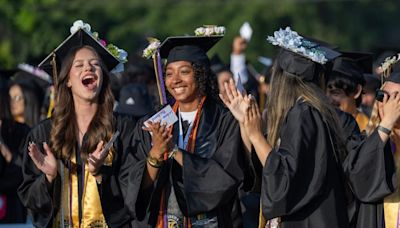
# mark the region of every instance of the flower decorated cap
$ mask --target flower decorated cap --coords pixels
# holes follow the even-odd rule
[[[28,64],[19,64],[18,66],[18,70],[19,70],[14,76],[12,82],[12,84],[16,84],[21,85],[26,89],[30,90],[36,95],[40,102],[43,102],[47,90],[52,83],[52,80],[49,74],[48,74],[43,70],[37,67],[32,66]]]
[[[319,72],[320,66],[326,64],[341,55],[341,54],[321,42],[317,42],[314,38],[312,41],[301,36],[296,32],[287,27],[285,30],[281,29],[274,32],[274,36],[268,36],[267,41],[282,48],[278,55],[276,57],[276,63],[285,71],[301,78],[306,81],[313,81]]]
[[[383,84],[383,81],[389,81],[400,84],[400,53],[399,53],[395,55],[390,57],[387,57],[383,63],[381,65],[382,74],[382,78],[381,80]]]
[[[161,58],[167,59],[167,64],[177,61],[187,61],[195,63],[195,62],[203,64],[209,67],[209,60],[207,55],[207,51],[213,47],[223,36],[177,36],[175,37],[169,37],[161,44],[160,49],[160,54]]]
[[[19,72],[15,75],[15,80],[26,81],[33,81],[43,88],[47,88],[49,86],[53,83],[51,77],[48,73],[41,69],[37,67],[28,64],[22,63],[18,65]]]
[[[40,63],[39,67],[51,74],[58,73],[57,70],[59,70],[62,62],[72,48],[85,46],[86,45],[93,47],[97,52],[105,65],[109,71],[123,71],[123,65],[119,65],[127,62],[127,53],[123,50],[111,44],[106,45],[105,41],[98,38],[98,34],[95,32],[91,32],[91,28],[90,25],[80,20],[74,22],[73,26],[70,29],[71,35],[69,36]],[[52,63],[53,59],[55,60],[56,64],[56,69],[54,69],[54,63]],[[118,69],[114,69],[117,67],[118,65]]]
[[[338,73],[348,77],[352,80],[359,84],[364,85],[365,81],[364,74],[372,74],[372,67],[373,59],[371,53],[353,52],[342,52],[341,56],[334,60],[333,68],[332,69],[332,73]]]

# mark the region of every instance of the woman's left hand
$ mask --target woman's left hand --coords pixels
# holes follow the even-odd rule
[[[89,154],[88,161],[88,169],[90,173],[94,176],[97,176],[99,173],[100,169],[104,162],[107,156],[102,155],[103,147],[103,141],[100,141],[97,146],[95,151]]]
[[[255,100],[252,100],[251,104],[246,113],[244,121],[244,128],[246,133],[250,139],[251,142],[254,139],[259,136],[263,136],[261,128],[261,114],[259,110],[258,106]]]
[[[12,155],[13,156],[11,152],[4,142],[1,142],[0,140],[0,154],[3,156],[7,163],[10,163],[12,159]]]

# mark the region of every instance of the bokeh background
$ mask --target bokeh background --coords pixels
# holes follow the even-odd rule
[[[392,50],[396,51],[400,49],[400,31],[398,21],[400,17],[400,1],[382,0],[365,1],[313,0],[292,1],[284,0],[190,0],[183,1],[173,0],[69,0],[0,0],[0,69],[14,68],[20,61],[36,65],[62,41],[69,35],[69,28],[75,20],[80,19],[90,24],[93,30],[98,31],[101,37],[128,51],[130,55],[141,52],[147,45],[146,36],[156,37],[162,40],[171,35],[193,34],[194,29],[205,24],[224,25],[227,29],[226,37],[212,50],[210,54],[217,52],[224,60],[229,57],[233,37],[239,34],[239,28],[245,21],[249,22],[254,31],[252,39],[248,46],[247,53],[247,58],[257,66],[257,56],[273,56],[275,49],[265,41],[266,37],[280,27],[290,26],[298,32],[330,43],[338,46],[343,50],[353,50],[374,52],[376,58],[383,50]]]

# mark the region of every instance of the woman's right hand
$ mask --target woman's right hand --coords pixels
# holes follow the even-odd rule
[[[172,134],[170,132],[171,125],[169,128],[166,128],[166,124],[160,124],[160,122],[153,123],[149,121],[148,123],[148,127],[143,127],[143,130],[150,132],[152,136],[152,148],[150,152],[150,156],[154,157],[160,160],[162,160],[165,151],[169,151],[171,148],[172,143],[171,145]]]
[[[380,125],[386,128],[391,129],[392,129],[400,117],[400,95],[399,93],[395,93],[388,97],[385,93],[384,99],[381,105],[377,106],[379,107],[379,112],[381,119]]]
[[[53,182],[57,175],[57,160],[51,151],[47,143],[43,143],[43,147],[45,152],[44,154],[40,151],[36,144],[32,142],[30,142],[28,147],[29,155],[37,168],[45,174],[47,179],[49,183]]]
[[[247,95],[243,95],[238,91],[236,87],[233,79],[230,79],[228,84],[226,81],[224,85],[226,93],[227,96],[225,97],[220,94],[219,96],[223,102],[230,111],[235,118],[240,123],[244,123],[246,112],[250,105],[250,99]]]

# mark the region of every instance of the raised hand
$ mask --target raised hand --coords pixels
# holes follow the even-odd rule
[[[234,79],[230,79],[228,84],[226,81],[224,85],[226,93],[226,97],[221,94],[219,94],[219,95],[221,99],[229,110],[230,110],[232,114],[239,123],[243,123],[245,118],[246,112],[250,104],[250,98],[246,95],[242,95],[237,89],[233,80]]]
[[[153,122],[148,122],[149,127],[143,127],[143,130],[150,132],[152,135],[152,149],[150,152],[152,157],[154,157],[160,160],[161,160],[165,151],[170,151],[173,147],[171,139],[172,139],[172,135],[169,128],[173,127],[166,128],[166,124],[160,124],[160,122],[152,123]]]
[[[380,125],[389,129],[392,129],[400,117],[400,95],[399,93],[395,93],[390,96],[389,98],[387,94],[385,94],[384,98],[383,103],[378,105],[379,109],[379,114],[381,118],[381,122]]]
[[[44,153],[41,152],[36,144],[32,142],[30,142],[28,147],[29,155],[37,168],[46,175],[46,177],[49,183],[52,183],[55,178],[56,178],[57,174],[57,160],[52,152],[46,142],[43,143]]]
[[[252,102],[251,100],[250,106],[246,112],[246,113],[243,126],[246,133],[250,139],[250,141],[257,137],[263,137],[262,129],[261,114],[258,107],[257,103],[253,100]]]

